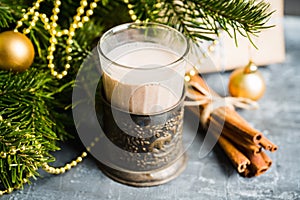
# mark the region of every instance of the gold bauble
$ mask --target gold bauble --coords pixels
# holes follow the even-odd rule
[[[11,70],[17,72],[25,71],[26,69],[30,67],[34,59],[34,48],[32,43],[29,38],[27,38],[24,34],[17,32],[11,31],[8,31],[0,33],[0,69],[9,70]]]
[[[230,76],[228,85],[229,93],[234,97],[243,97],[248,98],[253,100],[257,100],[261,98],[263,95],[265,91],[266,87],[264,79],[261,74],[257,69],[257,67],[254,63],[250,61],[248,65],[246,67],[234,70]]]

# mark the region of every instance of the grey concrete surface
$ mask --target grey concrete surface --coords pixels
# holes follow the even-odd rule
[[[287,15],[300,15],[300,1],[298,0],[285,0],[284,3],[284,13]]]
[[[155,199],[160,200],[164,199],[181,200],[197,199],[204,200],[261,200],[265,199],[288,200],[300,199],[300,131],[300,57],[300,17],[287,16],[284,20],[286,43],[286,62],[279,64],[274,64],[260,69],[266,81],[267,90],[263,98],[259,101],[260,109],[253,111],[239,111],[254,127],[262,131],[270,140],[279,145],[278,151],[269,155],[273,159],[273,164],[269,171],[258,177],[247,179],[238,175],[221,149],[217,145],[207,157],[199,160],[198,153],[203,140],[200,134],[195,138],[193,143],[188,150],[189,160],[186,170],[176,179],[166,184],[156,187],[136,188],[120,184],[107,177],[99,170],[95,161],[89,158],[72,170],[62,175],[56,176],[42,173],[43,176],[30,185],[26,185],[23,190],[16,191],[0,198],[4,200],[92,200],[109,199],[128,200]],[[58,157],[55,165],[60,165],[75,157],[80,152],[79,143],[63,145],[63,150],[54,154]],[[221,87],[216,80],[220,75],[212,74],[206,78],[211,86]],[[221,74],[224,84],[228,81],[229,72]],[[189,135],[189,132],[183,134]]]

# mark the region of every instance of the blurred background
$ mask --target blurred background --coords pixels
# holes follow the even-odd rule
[[[300,0],[285,0],[284,3],[284,4],[285,10],[284,8],[285,15],[300,15]]]

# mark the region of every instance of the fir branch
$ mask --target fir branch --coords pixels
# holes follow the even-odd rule
[[[0,33],[3,27],[4,28],[8,28],[10,23],[14,22],[14,19],[10,11],[9,7],[1,6],[1,3],[0,5]]]
[[[269,28],[266,24],[273,12],[268,11],[270,5],[262,1],[258,2],[255,0],[198,0],[190,0],[172,1],[174,0],[156,1],[152,0],[144,1],[131,0],[130,2],[138,18],[142,20],[154,21],[164,23],[177,28],[187,36],[195,41],[198,38],[207,40],[214,39],[208,35],[211,34],[218,34],[221,30],[225,30],[230,36],[236,38],[236,34],[239,33],[242,35],[251,39],[250,37],[259,33],[262,29]]]
[[[60,135],[67,135],[64,129],[63,124],[57,123],[60,119],[55,111],[60,107],[59,102],[54,100],[54,95],[70,85],[66,85],[59,87],[57,81],[51,77],[49,73],[39,69],[32,67],[25,72],[17,74],[6,71],[0,71],[0,76],[1,80],[6,80],[0,82],[0,156],[0,169],[1,173],[0,178],[2,185],[6,188],[14,188],[22,186],[24,182],[28,181],[28,177],[38,176],[37,170],[44,162],[54,162],[54,157],[49,152],[59,150],[56,143],[60,140]],[[62,132],[54,132],[58,130]]]
[[[50,35],[44,28],[44,24],[40,21],[38,21],[34,27],[32,29],[29,35],[28,36],[33,43],[33,44],[35,47],[37,54],[39,57],[39,58],[44,60],[45,61],[46,61],[46,57],[45,56],[47,49],[49,45],[49,39]],[[27,26],[29,25],[28,23]]]

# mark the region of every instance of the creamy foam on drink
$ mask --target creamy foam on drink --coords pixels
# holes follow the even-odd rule
[[[184,85],[184,81],[185,63],[183,60],[177,62],[180,58],[176,53],[161,46],[153,43],[136,42],[123,45],[116,48],[107,54],[107,57],[115,62],[105,66],[101,66],[104,70],[103,81],[106,98],[113,105],[130,112],[137,114],[148,114],[160,112],[174,106],[181,98]]]

